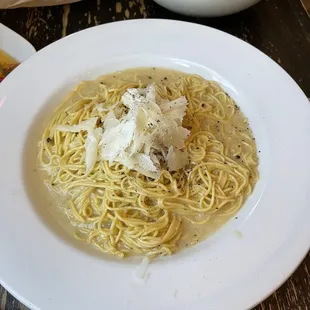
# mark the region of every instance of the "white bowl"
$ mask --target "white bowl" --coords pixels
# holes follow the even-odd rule
[[[197,16],[214,17],[227,15],[239,12],[250,7],[260,1],[258,0],[153,0],[160,5],[170,10],[181,14]]]
[[[17,61],[22,62],[26,60],[31,56],[36,53],[36,51],[32,45],[26,40],[21,36],[15,32],[4,25],[0,23],[0,49],[4,50],[4,51],[17,60]]]

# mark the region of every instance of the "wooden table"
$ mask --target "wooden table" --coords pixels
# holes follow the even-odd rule
[[[306,94],[310,98],[310,19],[305,12],[299,0],[265,0],[253,7],[241,13],[227,17],[213,19],[193,18],[181,16],[170,12],[157,5],[150,0],[121,0],[117,1],[109,0],[89,0],[69,5],[45,8],[37,8],[0,11],[0,21],[23,36],[33,44],[37,50],[69,34],[99,24],[120,20],[136,18],[155,18],[174,19],[190,21],[214,27],[230,33],[255,46],[279,63],[297,82]],[[303,310],[310,310],[310,253],[290,279],[270,297],[254,309],[259,310],[267,309],[274,310],[282,309]],[[0,286],[0,310],[6,310],[27,309],[21,304],[2,288]]]

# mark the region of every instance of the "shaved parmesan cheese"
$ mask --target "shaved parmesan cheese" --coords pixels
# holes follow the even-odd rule
[[[145,175],[156,179],[159,178],[161,169],[160,160],[165,159],[169,167],[180,169],[186,165],[188,161],[186,152],[175,151],[185,147],[184,141],[190,133],[187,129],[182,127],[182,121],[186,111],[187,101],[185,97],[181,97],[173,101],[164,100],[157,95],[155,85],[150,85],[145,88],[137,88],[127,89],[122,98],[122,102],[129,110],[127,114],[118,120],[113,110],[108,113],[105,119],[104,126],[104,130],[101,141],[101,158],[110,162],[116,161],[121,163],[130,169],[135,170]],[[174,151],[170,151],[170,166],[168,163],[166,156],[171,146]],[[175,165],[171,163],[172,160],[177,162]],[[154,154],[158,154],[162,153],[165,157]]]
[[[137,160],[137,164],[143,169],[149,171],[154,172],[158,171],[158,167],[156,167],[150,157],[150,156],[144,154],[138,153],[139,154],[135,154],[136,160]]]
[[[185,147],[184,141],[187,139],[190,133],[190,131],[185,128],[184,128],[180,126],[172,128],[171,133],[171,138],[170,145],[180,149]]]
[[[172,121],[176,121],[180,125],[182,122],[183,118],[185,115],[187,105],[187,101],[185,97],[183,96],[175,100],[170,102],[165,101],[160,104],[160,108],[164,116],[168,118]]]
[[[129,154],[123,153],[118,159],[118,161],[130,169],[131,169],[135,170],[144,175],[155,179],[158,179],[160,175],[160,171],[159,170],[160,166],[156,166],[149,156],[140,153],[130,156]]]
[[[60,131],[67,132],[74,132],[87,131],[87,137],[85,143],[85,147],[84,145],[86,152],[85,158],[86,170],[86,174],[92,169],[97,160],[97,149],[100,138],[102,134],[102,129],[95,129],[98,117],[96,117],[88,120],[84,121],[79,124],[70,126],[68,125],[59,125],[56,129]]]
[[[108,107],[104,107],[103,104],[98,104],[100,103],[95,104],[95,109],[100,113],[107,112],[112,110],[121,102],[118,102],[114,104],[113,105]]]
[[[162,99],[156,92],[155,85],[150,85],[145,88],[132,88],[127,90],[122,97],[122,102],[129,110],[126,115],[119,117],[121,107],[117,103],[110,107],[109,112],[104,116],[104,121],[103,128],[96,128],[97,117],[84,121],[79,124],[71,126],[67,125],[57,127],[58,130],[66,132],[78,132],[82,130],[88,131],[85,143],[86,154],[85,159],[87,173],[93,168],[98,158],[98,151],[100,154],[100,160],[107,160],[111,164],[114,162],[119,162],[130,169],[135,170],[144,175],[156,179],[160,178],[161,164],[168,167],[169,171],[174,171],[183,168],[188,162],[188,155],[186,150],[182,150],[185,146],[185,141],[190,133],[188,129],[182,127],[182,121],[186,111],[187,101],[184,96],[171,101]],[[101,113],[106,112],[106,108],[99,104],[94,107]]]
[[[119,125],[120,121],[117,119],[113,110],[111,110],[106,116],[104,123],[104,128],[107,129],[111,128],[115,126]]]
[[[140,281],[145,281],[147,272],[149,265],[150,261],[148,257],[146,255],[142,260],[142,261],[137,267],[134,274],[135,274],[135,278]]]
[[[171,146],[169,149],[167,156],[167,162],[169,170],[170,171],[175,171],[179,169],[184,167],[188,162],[188,154],[186,149],[184,150],[180,150],[175,148]]]
[[[120,122],[117,126],[106,128],[102,136],[102,144],[101,155],[102,159],[107,160],[111,163],[114,161],[117,161],[117,157],[129,146],[132,141],[134,132],[136,125],[134,119],[129,121]]]
[[[96,104],[95,107],[96,110],[100,113],[105,112],[110,110],[106,108],[103,108],[100,104]]]
[[[95,164],[97,160],[97,149],[99,141],[100,138],[102,134],[102,129],[98,127],[95,131],[93,130],[88,131],[87,137],[85,143],[86,154],[85,157],[86,169],[86,173],[87,173],[92,169]]]
[[[55,128],[58,130],[64,132],[79,132],[83,130],[89,131],[90,130],[94,130],[98,118],[96,117],[92,118],[88,119],[90,120],[83,121],[79,124],[70,126],[71,125],[60,125]]]

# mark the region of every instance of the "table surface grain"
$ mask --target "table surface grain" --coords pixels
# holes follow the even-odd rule
[[[37,50],[71,33],[96,25],[119,20],[139,18],[160,18],[190,21],[210,26],[232,34],[253,45],[268,55],[284,68],[295,80],[300,86],[308,97],[310,97],[310,20],[302,6],[299,0],[263,0],[255,6],[241,13],[221,18],[210,19],[186,17],[167,11],[149,0],[89,0],[69,5],[40,8],[26,8],[0,11],[0,22],[11,28],[31,42]],[[274,293],[254,309],[259,310],[268,310],[291,309],[310,310],[310,255],[309,253],[302,263],[292,276]],[[0,310],[26,310],[27,308],[20,303],[0,286]]]

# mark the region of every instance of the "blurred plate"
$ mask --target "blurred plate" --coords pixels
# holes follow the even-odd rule
[[[310,0],[301,0],[301,2],[309,17],[310,17]]]
[[[28,41],[18,34],[4,25],[0,23],[0,49],[3,50],[12,57],[16,59],[18,62],[22,62],[29,58],[31,56],[36,53],[35,49]]]

